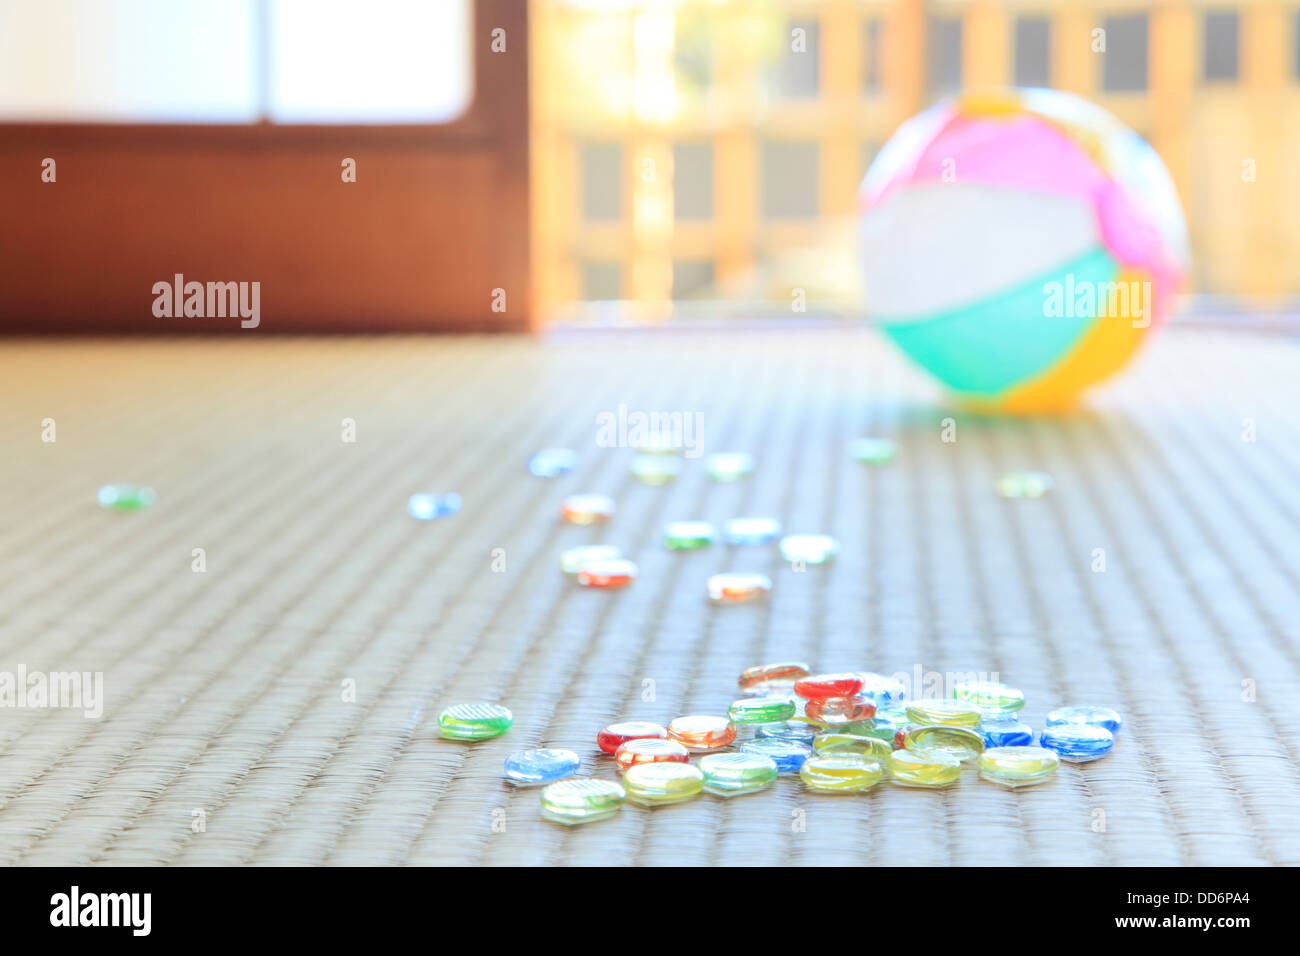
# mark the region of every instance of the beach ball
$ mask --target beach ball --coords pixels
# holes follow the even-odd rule
[[[968,406],[1019,413],[1071,408],[1084,390],[1120,369],[1166,317],[1189,263],[1185,225],[1174,184],[1157,154],[1144,140],[1100,107],[1069,94],[1038,88],[946,100],[903,124],[872,162],[859,193],[861,253],[869,315],[886,336]]]

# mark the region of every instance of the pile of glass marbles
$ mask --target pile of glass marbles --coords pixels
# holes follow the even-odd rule
[[[954,683],[951,697],[907,701],[903,682],[871,672],[813,674],[803,662],[781,662],[749,668],[739,676],[740,697],[723,714],[680,716],[664,724],[646,720],[621,720],[598,731],[595,742],[602,759],[612,765],[618,779],[578,777],[584,758],[570,749],[539,749],[514,752],[505,760],[505,779],[517,787],[541,786],[542,817],[568,826],[612,817],[627,801],[646,808],[680,803],[708,793],[724,798],[762,791],[784,775],[797,775],[808,793],[835,795],[863,793],[885,780],[905,788],[940,790],[956,786],[968,766],[989,783],[1015,789],[1043,784],[1053,778],[1061,761],[1083,764],[1103,757],[1112,751],[1122,720],[1116,710],[1095,706],[1066,706],[1050,711],[1039,737],[1018,718],[1026,696],[1014,687],[984,679]],[[510,728],[510,710],[493,704],[461,704],[446,709],[438,720],[444,737],[469,741],[498,736]]]

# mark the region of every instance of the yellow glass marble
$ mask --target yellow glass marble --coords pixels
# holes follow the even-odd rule
[[[800,776],[805,786],[816,792],[831,794],[845,794],[862,792],[877,784],[883,778],[884,770],[881,762],[859,753],[834,751],[810,756],[800,768]]]
[[[671,762],[651,762],[632,765],[623,773],[623,784],[628,800],[639,805],[650,807],[684,802],[698,796],[704,788],[705,780],[703,772],[697,767],[687,763]]]
[[[638,454],[633,457],[630,467],[631,474],[638,480],[649,485],[663,485],[673,481],[680,475],[683,466],[680,459],[672,456],[651,454]]]
[[[962,727],[936,726],[923,726],[909,729],[906,734],[904,744],[906,749],[918,752],[926,752],[939,751],[950,755],[963,762],[976,758],[985,750],[983,736],[977,731]]]
[[[845,733],[828,733],[818,735],[813,742],[814,750],[819,753],[830,752],[849,752],[858,753],[881,762],[886,761],[894,749],[885,741],[875,737]]]
[[[575,825],[593,822],[609,818],[622,809],[625,799],[624,788],[610,781],[582,778],[559,781],[548,786],[541,792],[542,815],[546,820],[565,825]]]
[[[997,491],[1003,498],[1038,498],[1049,492],[1054,483],[1050,474],[1036,471],[1017,471],[1004,474],[997,481]]]
[[[898,785],[917,788],[936,789],[950,786],[958,780],[962,767],[962,762],[949,754],[937,751],[914,751],[902,749],[891,752],[888,767],[891,778]]]
[[[981,722],[982,716],[980,709],[970,702],[952,699],[923,699],[915,701],[906,708],[906,714],[909,722],[923,726],[940,725],[944,726],[975,727]]]
[[[1028,746],[990,748],[979,756],[979,771],[981,779],[1010,788],[1016,788],[1043,783],[1052,777],[1059,767],[1060,760],[1057,753],[1047,748]]]

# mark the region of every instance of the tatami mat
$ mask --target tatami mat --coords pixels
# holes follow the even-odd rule
[[[102,671],[106,701],[98,721],[64,709],[0,708],[0,863],[225,864],[639,864],[1300,863],[1300,350],[1286,339],[1173,329],[1083,413],[1064,420],[987,420],[956,412],[865,329],[561,332],[546,338],[399,338],[8,341],[0,352],[0,671]],[[647,811],[631,806],[611,821],[569,831],[539,819],[537,791],[510,791],[500,777],[508,751],[538,745],[576,748],[599,777],[613,773],[594,753],[595,730],[615,718],[723,712],[744,665],[800,657],[823,669],[996,674],[1027,691],[1027,719],[1037,730],[1050,706],[1072,702],[1113,704],[1128,718],[1114,755],[1021,793],[966,778],[950,793],[879,787],[863,797],[816,798],[788,778],[762,794]],[[702,451],[752,450],[759,468],[737,485],[712,484],[695,458],[671,487],[644,487],[628,477],[629,450],[597,448],[597,414],[629,409],[703,415]],[[843,546],[835,565],[795,573],[769,549],[667,553],[658,540],[666,520],[773,514],[792,531],[832,532]],[[560,549],[603,538],[639,561],[641,578],[623,593],[582,592],[558,573]],[[450,702],[482,699],[506,702],[517,719],[506,737],[470,746],[437,739],[436,713]],[[703,581],[727,568],[766,570],[776,585],[764,606],[709,608]],[[606,531],[562,526],[559,499],[580,489],[614,494],[620,511]],[[152,509],[127,515],[100,511],[94,491],[109,480],[151,483],[159,493]],[[1050,471],[1057,487],[1039,501],[1002,501],[992,490],[998,474],[1014,467]],[[528,455],[555,444],[582,451],[578,473],[548,482],[527,474]],[[460,492],[463,512],[428,524],[407,517],[406,496],[420,490]],[[894,464],[873,470],[850,459],[846,445],[858,435],[893,435],[901,448]],[[341,441],[342,420],[356,421],[356,443]],[[45,418],[55,419],[56,442],[41,441]],[[206,572],[192,571],[194,548],[205,550]],[[957,441],[940,440],[951,416]]]

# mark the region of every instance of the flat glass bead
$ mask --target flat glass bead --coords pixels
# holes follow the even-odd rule
[[[879,711],[883,711],[892,706],[901,707],[902,703],[906,698],[906,687],[900,680],[873,672],[858,672],[858,676],[862,681],[862,687],[857,694],[875,700]]]
[[[843,724],[873,718],[877,708],[875,702],[861,696],[809,699],[804,708],[805,715],[808,719],[825,724]]]
[[[1031,727],[1019,721],[1003,721],[983,722],[979,728],[983,734],[986,747],[997,748],[1032,746],[1034,742],[1034,735]]]
[[[765,696],[744,698],[733,702],[728,710],[728,717],[733,724],[764,724],[782,722],[794,717],[796,706],[795,701],[787,697]]]
[[[724,527],[725,540],[731,546],[751,546],[768,544],[778,540],[783,532],[782,524],[774,519],[759,517],[743,517],[728,520]]]
[[[685,450],[683,442],[673,437],[671,431],[665,432],[655,432],[637,440],[630,442],[631,446],[638,454],[647,455],[681,455]]]
[[[892,461],[896,453],[896,444],[889,438],[865,437],[854,440],[850,446],[850,454],[855,460],[867,464],[879,465]]]
[[[674,762],[654,762],[638,764],[628,768],[622,777],[628,800],[643,806],[655,806],[680,803],[698,796],[704,788],[705,780],[703,773],[699,768],[691,764]]]
[[[963,762],[976,758],[985,748],[983,735],[974,730],[963,727],[937,726],[912,727],[906,734],[904,740],[905,749],[920,752],[928,752],[939,751],[950,755]]]
[[[638,454],[633,457],[630,466],[632,476],[646,485],[663,485],[675,480],[680,474],[683,467],[680,459],[672,456],[645,454]]]
[[[576,575],[583,565],[594,561],[612,559],[621,557],[621,552],[619,548],[609,545],[588,545],[567,549],[560,554],[560,565],[562,572],[568,575]]]
[[[935,789],[951,786],[958,780],[962,767],[961,761],[949,754],[938,751],[915,751],[900,749],[892,752],[889,758],[888,767],[891,778],[896,784],[909,787]]]
[[[906,722],[892,719],[877,712],[876,716],[869,719],[850,722],[835,726],[833,732],[872,737],[892,744],[896,733],[899,729],[906,726]]]
[[[997,491],[1003,498],[1039,498],[1048,492],[1054,484],[1052,477],[1047,473],[1035,471],[1017,471],[1004,474],[997,481]]]
[[[588,560],[580,566],[576,578],[579,586],[601,589],[615,589],[628,586],[636,579],[638,572],[637,566],[634,562],[621,558]]]
[[[748,453],[742,452],[723,452],[708,455],[705,462],[707,474],[714,480],[720,482],[733,482],[748,476],[754,469],[754,457]]]
[[[669,739],[653,738],[634,738],[619,746],[614,754],[617,767],[621,772],[632,766],[643,763],[667,762],[689,763],[689,751],[677,741]]]
[[[736,729],[727,718],[708,715],[691,715],[677,718],[670,722],[667,729],[670,737],[681,743],[691,752],[708,752],[725,748],[736,739]]]
[[[1045,782],[1058,770],[1059,756],[1051,749],[1029,746],[993,747],[980,755],[978,765],[981,778],[1006,787],[1016,788]]]
[[[120,511],[139,510],[150,506],[156,498],[155,490],[151,487],[128,484],[107,484],[98,489],[97,500],[101,508]]]
[[[759,725],[755,733],[761,738],[777,739],[811,744],[818,731],[812,724],[794,721],[788,721],[783,723]]]
[[[440,713],[438,723],[443,737],[456,740],[476,740],[496,737],[506,732],[512,724],[513,716],[510,710],[502,706],[488,703],[466,703],[449,706]]]
[[[504,761],[505,778],[516,786],[534,786],[550,783],[573,775],[580,768],[581,759],[575,752],[565,749],[531,749],[512,753]]]
[[[771,758],[751,752],[712,754],[701,757],[697,765],[704,776],[704,789],[713,794],[726,797],[756,792],[770,786],[778,777],[778,767]]]
[[[620,746],[633,739],[655,738],[664,739],[668,738],[668,732],[666,728],[654,722],[637,720],[630,720],[612,723],[597,733],[597,745],[606,754],[614,754]]]
[[[664,530],[664,545],[670,550],[694,550],[709,546],[717,540],[718,534],[715,526],[705,521],[679,521],[669,523]]]
[[[831,752],[811,755],[803,764],[800,770],[800,778],[808,788],[817,792],[835,794],[855,793],[864,791],[878,783],[883,777],[884,772],[881,762],[858,753],[850,752]]]
[[[852,673],[834,673],[828,674],[811,675],[796,682],[793,690],[798,696],[808,699],[819,699],[835,697],[851,697],[858,694],[862,686],[862,681],[859,675]]]
[[[738,684],[741,689],[749,693],[764,693],[772,691],[792,691],[796,681],[809,675],[809,666],[802,662],[779,662],[770,664],[759,665],[745,669],[738,678]]]
[[[430,520],[453,515],[459,512],[462,502],[461,497],[454,493],[438,494],[419,493],[410,496],[408,500],[408,513],[417,520]]]
[[[1102,727],[1114,734],[1122,727],[1122,717],[1118,712],[1108,707],[1092,706],[1068,706],[1053,709],[1046,715],[1045,726],[1050,727],[1067,724],[1083,724]]]
[[[833,752],[850,752],[859,753],[883,763],[889,756],[893,748],[886,742],[878,738],[844,733],[819,734],[814,740],[813,746],[816,753]]]
[[[528,464],[530,473],[536,477],[553,478],[571,472],[576,468],[579,461],[578,453],[574,450],[562,448],[552,448],[543,450],[533,455]]]
[[[774,762],[779,773],[796,773],[813,750],[812,746],[802,741],[760,736],[741,745],[740,749],[741,753],[755,753],[769,758]]]
[[[772,581],[767,575],[759,573],[722,573],[711,576],[707,582],[707,593],[712,602],[722,604],[735,604],[751,602],[763,598],[771,591]]]
[[[1025,706],[1025,694],[1018,689],[998,682],[977,680],[956,683],[953,687],[953,698],[964,700],[977,706],[985,720],[1010,719]]]
[[[1107,728],[1086,724],[1061,724],[1045,728],[1040,735],[1040,746],[1057,752],[1061,760],[1074,763],[1083,763],[1098,759],[1110,753],[1114,745],[1114,736]]]
[[[579,494],[566,497],[561,504],[561,514],[565,521],[579,525],[589,525],[608,521],[615,513],[615,504],[612,498],[597,494]]]
[[[782,558],[789,563],[805,565],[819,565],[827,563],[834,559],[839,550],[838,542],[830,535],[808,534],[794,534],[782,538],[779,545],[779,550]]]
[[[933,725],[975,727],[980,724],[982,717],[980,710],[974,704],[953,699],[925,699],[915,701],[906,708],[907,719],[912,723],[925,726]]]
[[[598,821],[611,817],[623,807],[626,797],[625,789],[614,781],[586,778],[559,781],[548,786],[541,792],[542,815],[547,820],[566,825],[574,825]]]

